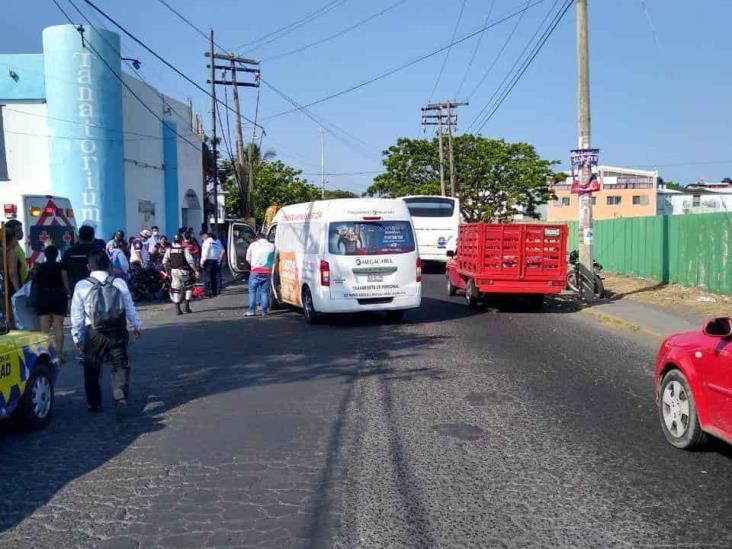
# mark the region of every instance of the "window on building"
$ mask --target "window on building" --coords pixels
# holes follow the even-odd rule
[[[649,204],[649,197],[646,195],[634,195],[632,198],[632,202],[634,206],[645,206]]]
[[[693,199],[692,206],[695,207],[700,207],[701,202],[700,197],[701,199],[700,194],[695,194],[693,195]]]
[[[595,196],[592,196],[591,199],[591,203],[594,207],[596,204],[597,200]]]
[[[558,206],[565,207],[569,206],[570,204],[570,197],[562,197],[557,201],[558,205]]]
[[[607,205],[620,205],[621,203],[621,196],[607,196]]]
[[[3,105],[0,105],[0,181],[9,179],[7,166],[7,162],[5,144],[4,130],[3,121]]]

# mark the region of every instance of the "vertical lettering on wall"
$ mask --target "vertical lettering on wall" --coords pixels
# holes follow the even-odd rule
[[[100,222],[100,204],[98,199],[99,191],[99,177],[96,153],[97,147],[97,138],[94,134],[95,118],[95,99],[93,91],[94,80],[92,70],[92,53],[85,51],[74,53],[80,58],[77,74],[78,96],[78,115],[82,121],[85,139],[78,141],[78,146],[81,153],[81,166],[85,176],[86,185],[82,194],[82,220],[91,220],[95,222]]]

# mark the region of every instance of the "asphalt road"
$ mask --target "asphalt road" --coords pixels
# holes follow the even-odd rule
[[[133,399],[130,416],[118,423],[110,411],[95,416],[86,411],[78,366],[69,363],[62,374],[53,425],[39,433],[0,432],[0,548],[141,547],[661,547],[732,547],[732,450],[719,442],[704,452],[685,453],[667,446],[658,427],[651,373],[656,344],[607,327],[561,303],[552,303],[543,313],[491,308],[471,313],[459,297],[447,298],[439,274],[425,278],[423,305],[398,326],[378,316],[334,318],[319,326],[307,326],[296,312],[278,312],[266,321],[240,318],[245,300],[241,287],[232,287],[218,299],[196,304],[197,313],[177,319],[167,307],[148,307],[144,314],[148,327],[142,340],[133,346]]]

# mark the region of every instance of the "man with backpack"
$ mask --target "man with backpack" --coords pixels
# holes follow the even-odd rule
[[[109,257],[104,250],[95,250],[89,253],[88,264],[90,276],[76,283],[71,306],[71,335],[78,350],[82,353],[84,370],[85,390],[89,409],[93,412],[101,411],[101,390],[99,381],[102,363],[106,361],[111,367],[113,395],[116,405],[118,416],[125,415],[127,407],[129,376],[129,369],[127,349],[129,338],[127,323],[132,326],[135,339],[140,336],[142,323],[135,309],[127,284],[121,278],[113,278],[110,274],[110,262]]]

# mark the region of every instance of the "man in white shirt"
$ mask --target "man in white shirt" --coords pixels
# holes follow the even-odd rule
[[[88,266],[91,273],[89,277],[78,282],[75,287],[71,305],[71,335],[78,350],[82,352],[83,360],[86,397],[90,410],[94,412],[101,411],[101,390],[99,380],[103,361],[108,362],[111,369],[113,392],[118,417],[126,412],[128,395],[129,377],[129,369],[127,349],[129,338],[127,327],[128,322],[132,326],[134,337],[138,338],[141,334],[142,323],[137,313],[125,280],[110,277],[110,259],[104,250],[95,250],[89,254]]]
[[[250,275],[248,283],[249,301],[248,311],[243,315],[246,317],[252,317],[256,316],[256,307],[258,302],[261,307],[261,312],[262,318],[266,318],[269,296],[270,279],[272,272],[275,248],[273,244],[268,241],[263,233],[259,232],[255,240],[249,245],[246,255],[246,259],[250,266]]]
[[[220,257],[222,252],[216,244],[216,241],[210,233],[201,232],[202,243],[200,265],[203,270],[204,276],[204,286],[207,297],[216,297],[220,292],[218,285],[218,274]]]

